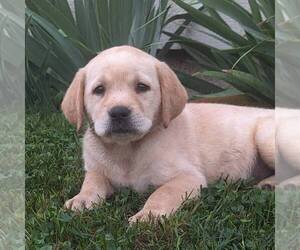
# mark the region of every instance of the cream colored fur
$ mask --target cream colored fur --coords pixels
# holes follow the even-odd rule
[[[217,104],[186,104],[187,98],[186,92],[174,73],[166,64],[139,50],[128,46],[122,46],[109,49],[99,54],[78,72],[66,95],[62,104],[62,109],[68,120],[80,129],[86,113],[91,125],[85,133],[83,149],[84,165],[86,172],[85,179],[79,194],[66,202],[65,207],[75,210],[92,207],[93,203],[97,203],[111,195],[116,188],[129,187],[141,192],[151,185],[158,188],[149,198],[141,211],[129,219],[131,223],[137,220],[147,220],[149,213],[156,216],[169,215],[179,207],[186,196],[194,197],[200,188],[222,177],[228,177],[234,180],[248,178],[255,175],[266,177],[275,166],[275,141],[274,110],[251,108]],[[111,108],[121,105],[132,109],[132,120],[138,131],[135,135],[105,134],[110,122],[108,113]],[[136,93],[135,86],[139,81],[150,85],[151,90],[144,93]],[[101,96],[93,95],[93,89],[100,83],[106,87],[105,95]]]

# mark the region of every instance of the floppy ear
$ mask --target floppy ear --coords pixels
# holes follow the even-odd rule
[[[69,122],[75,125],[76,125],[77,131],[79,131],[83,124],[84,114],[84,93],[85,71],[81,68],[76,74],[65,95],[61,105],[61,108],[65,116]]]
[[[172,120],[180,114],[184,108],[188,98],[186,90],[180,82],[173,70],[171,70],[169,66],[165,63],[159,62],[157,66],[158,77],[159,79],[161,91],[161,105],[162,119],[164,127],[167,128],[171,120]]]

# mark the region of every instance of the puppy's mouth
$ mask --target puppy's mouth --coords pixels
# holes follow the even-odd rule
[[[130,121],[126,120],[114,120],[116,121],[111,121],[106,131],[106,135],[108,136],[117,135],[133,135],[138,134],[138,131],[133,125]]]
[[[130,128],[112,128],[107,131],[106,135],[130,135],[137,134],[138,132],[137,130]]]

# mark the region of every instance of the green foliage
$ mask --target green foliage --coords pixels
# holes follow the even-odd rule
[[[274,249],[274,192],[260,190],[252,187],[250,182],[241,182],[231,183],[224,181],[220,181],[203,190],[201,197],[185,203],[180,211],[163,223],[149,225],[145,224],[140,224],[129,227],[127,220],[142,207],[149,194],[142,195],[126,189],[117,192],[101,206],[96,207],[93,211],[88,211],[78,214],[62,209],[64,202],[79,192],[83,177],[80,142],[76,135],[74,130],[60,114],[28,114],[26,118],[26,244],[28,249],[92,249]]]
[[[0,134],[0,157],[1,161],[0,172],[0,233],[0,249],[21,249],[24,245],[25,204],[24,168],[25,164],[24,159],[24,115],[21,110],[18,114],[18,112],[12,112],[11,109],[7,111],[0,110],[0,125],[1,129]]]
[[[226,48],[222,49],[182,36],[178,33],[165,33],[182,46],[184,50],[192,56],[204,70],[210,71],[204,74],[216,79],[225,80],[238,90],[250,96],[259,102],[274,105],[275,72],[274,49],[275,42],[274,39],[275,13],[274,1],[270,0],[249,0],[250,10],[248,11],[233,0],[226,0],[222,1],[214,0],[198,0],[203,4],[202,8],[197,9],[186,3],[182,0],[172,0],[179,6],[184,9],[187,13],[172,18],[172,21],[180,19],[191,21],[205,28],[209,31],[204,33],[210,36],[212,40],[221,41]],[[243,30],[242,34],[238,33],[230,26],[226,22],[223,17],[225,15],[235,21]],[[211,94],[207,96],[215,96],[216,94]],[[197,75],[203,75],[200,71]],[[226,88],[222,90],[228,92]],[[215,92],[219,95],[221,93]]]
[[[276,41],[277,39],[276,48],[276,65],[277,69],[276,74],[276,105],[292,108],[300,108],[300,101],[299,97],[300,93],[298,72],[300,67],[300,20],[299,16],[300,8],[300,1],[280,0],[276,0]]]
[[[299,188],[295,187],[291,188],[276,188],[276,197],[275,201],[276,207],[275,217],[276,219],[275,244],[275,248],[280,250],[289,249],[295,249],[299,248],[300,230],[300,220],[298,210],[300,203],[300,195]]]
[[[23,88],[24,76],[23,72],[24,72],[24,51],[25,47],[24,38],[24,19],[22,18],[24,10],[24,4],[15,0],[11,1],[7,0],[2,0],[0,8],[0,90],[0,106],[1,110],[6,108],[17,107],[23,104],[24,92]]]
[[[48,108],[50,106],[58,106],[63,94],[70,82],[76,70],[86,64],[88,60],[104,49],[114,46],[127,44],[135,46],[155,55],[161,32],[161,28],[168,10],[167,0],[160,0],[156,5],[154,0],[128,0],[124,1],[114,0],[75,0],[74,4],[75,18],[73,15],[67,0],[26,0],[26,97],[27,104],[42,104]]]

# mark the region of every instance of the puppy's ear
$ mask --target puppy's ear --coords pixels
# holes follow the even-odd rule
[[[61,108],[65,116],[69,122],[75,125],[76,125],[77,131],[79,131],[83,124],[84,116],[84,93],[85,73],[84,69],[80,69],[76,74],[65,95],[61,105]]]
[[[184,108],[188,98],[187,93],[185,89],[180,82],[173,70],[171,70],[169,66],[163,62],[159,62],[157,65],[158,78],[160,83],[161,93],[161,103],[162,121],[165,128],[167,128],[171,120],[178,116]]]

